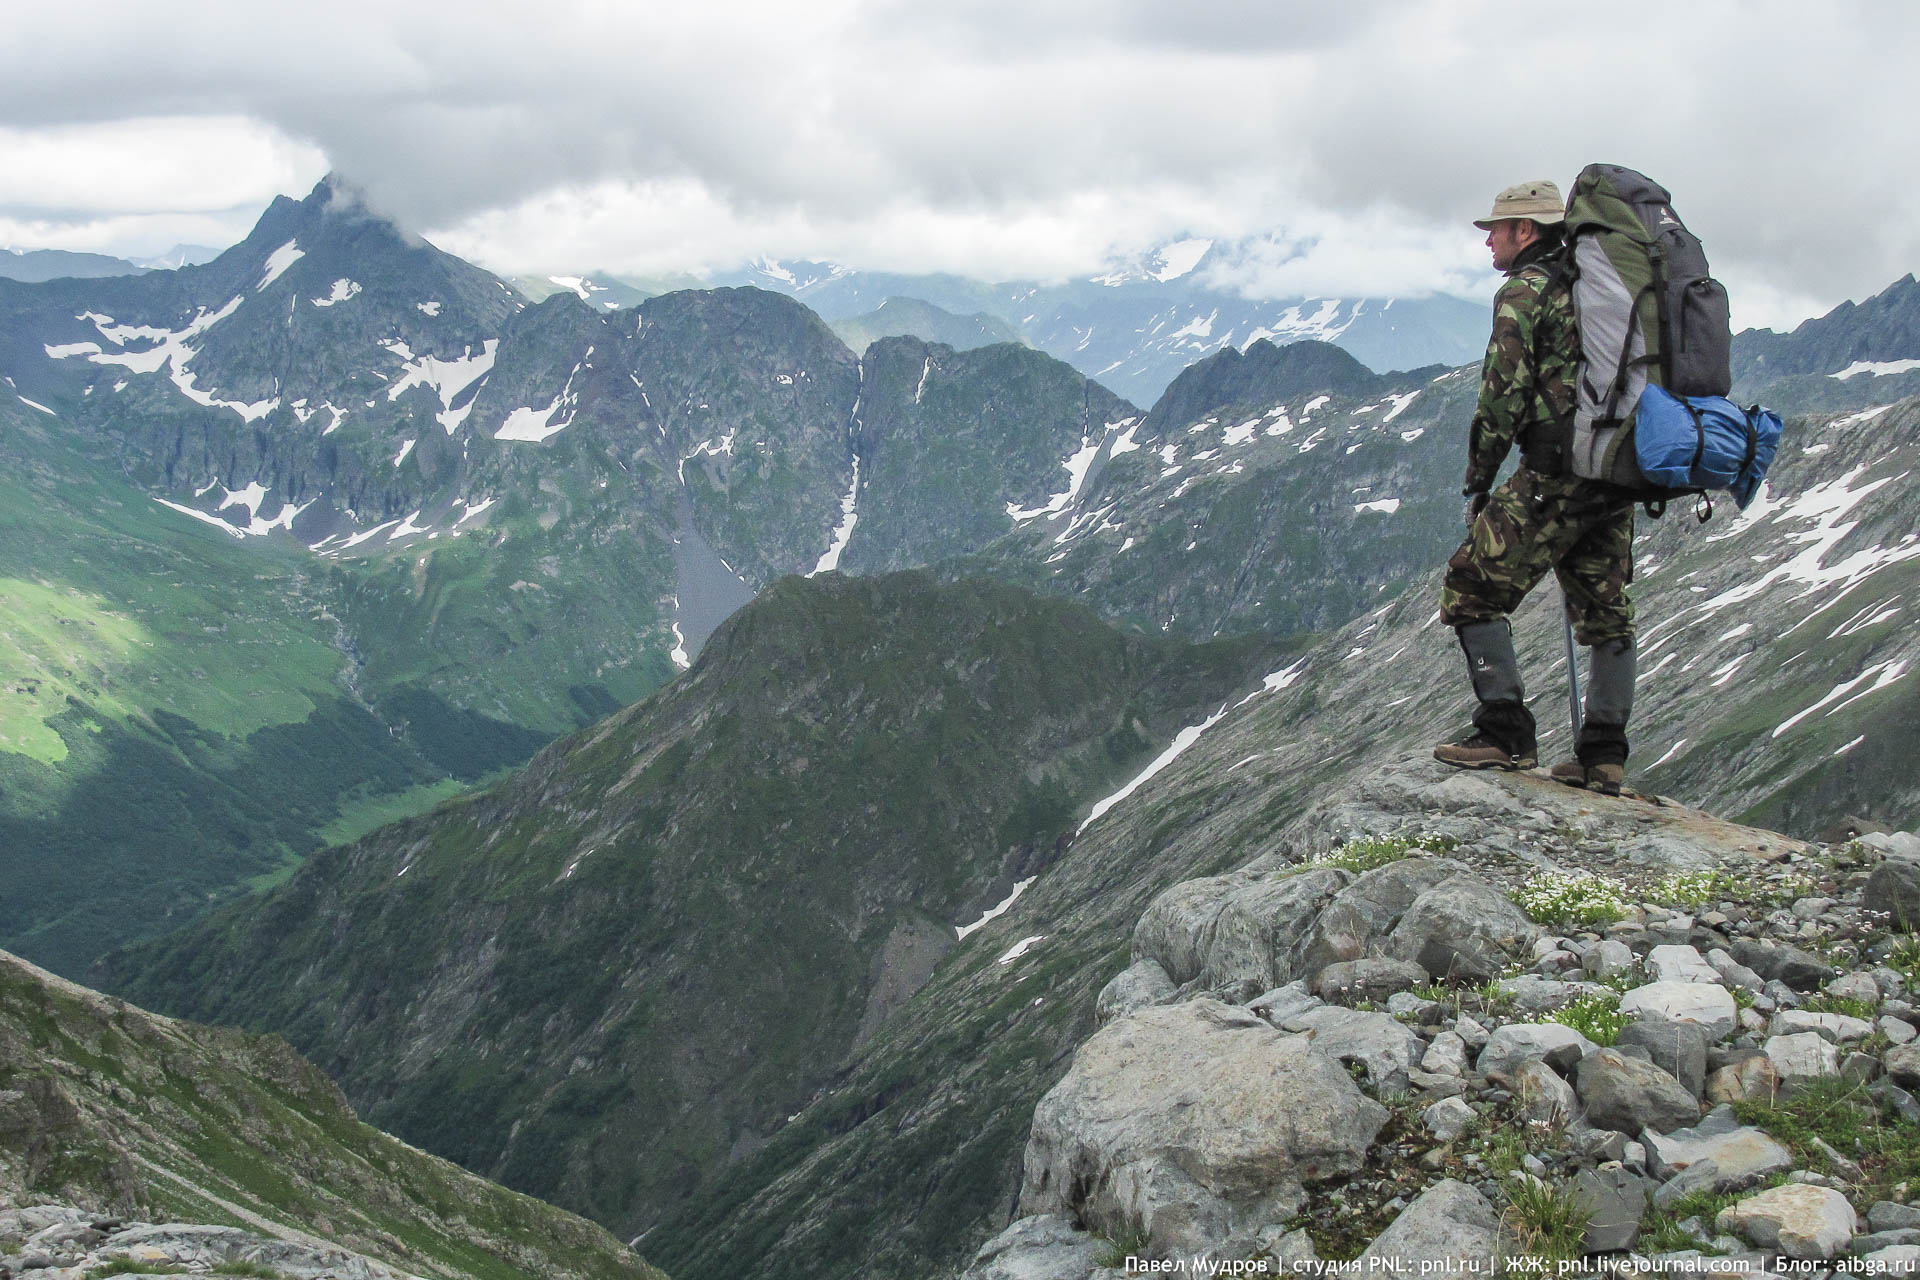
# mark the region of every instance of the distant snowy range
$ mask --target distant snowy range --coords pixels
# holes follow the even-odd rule
[[[953,317],[993,321],[1029,345],[1061,360],[1136,404],[1148,407],[1185,367],[1227,346],[1242,349],[1263,338],[1279,344],[1309,339],[1337,344],[1378,373],[1476,361],[1484,347],[1489,303],[1441,294],[1407,298],[1317,297],[1248,299],[1220,282],[1231,273],[1211,268],[1240,250],[1199,237],[1166,244],[1086,278],[1057,283],[1019,282],[989,283],[952,275],[911,275],[856,270],[828,262],[761,259],[747,267],[706,280],[637,278],[602,272],[514,279],[517,287],[535,298],[564,289],[605,310],[628,306],[669,288],[752,285],[797,297],[842,333],[902,299],[927,304]],[[925,332],[913,335],[958,346],[976,345]]]

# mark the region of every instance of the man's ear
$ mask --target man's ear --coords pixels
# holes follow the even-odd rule
[[[1542,238],[1543,232],[1540,224],[1530,219],[1516,219],[1516,246],[1521,249]]]

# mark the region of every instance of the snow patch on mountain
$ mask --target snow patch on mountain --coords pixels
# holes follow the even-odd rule
[[[342,278],[333,282],[330,293],[326,297],[310,299],[314,307],[329,307],[348,300],[362,292],[362,285],[350,279]]]
[[[1066,510],[1079,495],[1091,468],[1103,452],[1109,457],[1139,449],[1135,437],[1143,419],[1130,418],[1105,424],[1102,435],[1097,439],[1091,434],[1084,435],[1079,449],[1060,464],[1069,474],[1069,485],[1064,491],[1051,495],[1044,506],[1023,509],[1017,502],[1007,503],[1007,515],[1018,524],[1043,516],[1051,520]]]
[[[841,503],[842,521],[835,531],[831,545],[820,558],[813,570],[805,576],[811,577],[824,572],[836,571],[840,557],[846,546],[857,523],[858,515],[856,506],[859,489],[860,459],[856,454],[853,459],[853,475],[849,491]]]
[[[79,343],[45,347],[49,354],[62,358],[84,354],[91,363],[124,367],[135,374],[152,374],[170,367],[170,378],[183,395],[206,407],[231,409],[249,423],[264,417],[280,406],[278,397],[250,403],[220,399],[214,392],[199,389],[188,366],[198,350],[193,341],[235,312],[245,299],[238,295],[217,311],[197,310],[194,318],[179,330],[164,330],[149,326],[120,325],[110,317],[87,311],[77,318],[90,321],[105,339],[121,351],[87,350],[95,344]],[[149,344],[142,350],[126,350],[129,343]]]
[[[415,355],[403,340],[396,339],[384,344],[385,349],[406,361],[399,378],[388,387],[387,398],[389,403],[414,386],[423,385],[433,388],[443,407],[436,417],[448,435],[454,434],[472,410],[473,398],[456,411],[452,404],[492,370],[499,343],[499,339],[487,339],[477,355],[470,346],[464,347],[462,356],[454,359]]]
[[[1856,361],[1843,370],[1827,375],[1831,378],[1844,381],[1863,374],[1870,376],[1894,375],[1920,369],[1920,359],[1902,359],[1904,360],[1874,362],[1866,361]]]
[[[561,391],[546,409],[540,410],[528,407],[517,408],[511,412],[494,436],[495,440],[539,443],[571,425],[579,399],[573,388],[574,380],[584,365],[584,361],[575,365]],[[492,345],[490,341],[486,359],[492,359]],[[564,417],[554,421],[564,410]]]
[[[272,253],[266,260],[263,277],[255,287],[255,293],[264,290],[276,280],[299,259],[305,255],[304,251],[297,248],[295,241],[290,240]]]
[[[1038,877],[1030,877],[1016,883],[1008,896],[995,906],[986,910],[979,918],[969,924],[955,927],[957,940],[963,940],[983,926],[1002,915],[1011,908],[1021,895],[1036,881]]]

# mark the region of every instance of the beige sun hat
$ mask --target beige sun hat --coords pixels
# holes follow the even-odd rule
[[[1491,230],[1494,223],[1507,220],[1526,219],[1545,224],[1564,222],[1564,203],[1558,185],[1549,180],[1532,180],[1509,187],[1496,196],[1490,214],[1484,219],[1475,221],[1473,225],[1483,230]]]

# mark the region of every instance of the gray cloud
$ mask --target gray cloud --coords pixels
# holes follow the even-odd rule
[[[1599,27],[1566,10],[1477,1],[1339,4],[1245,0],[1179,8],[1152,0],[992,0],[941,6],[843,0],[808,6],[740,3],[710,14],[653,6],[470,4],[431,16],[358,1],[296,9],[211,0],[178,11],[129,4],[24,15],[0,56],[0,148],[62,125],[244,118],[283,141],[248,149],[181,124],[173,197],[147,174],[153,209],[208,209],[194,190],[284,182],[293,155],[341,170],[402,219],[505,269],[715,267],[754,252],[839,258],[864,267],[957,269],[988,276],[1075,274],[1145,242],[1187,233],[1268,242],[1248,252],[1241,287],[1412,291],[1485,287],[1477,236],[1466,224],[1500,185],[1536,174],[1565,182],[1589,159],[1633,164],[1668,182],[1747,318],[1781,321],[1887,285],[1920,259],[1920,205],[1908,78],[1920,41],[1920,9],[1888,2],[1630,4]],[[24,192],[0,184],[0,229],[47,228],[75,237],[129,233],[127,187],[78,142],[58,218]]]

